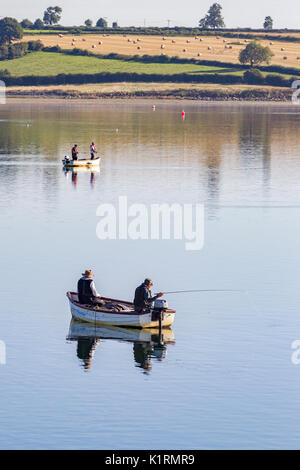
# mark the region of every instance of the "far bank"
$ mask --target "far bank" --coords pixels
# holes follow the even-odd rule
[[[202,84],[166,83],[133,83],[122,82],[118,83],[111,83],[71,85],[33,86],[26,86],[6,87],[7,97],[34,98],[88,99],[111,99],[115,98],[120,99],[136,99],[140,98],[149,99],[174,99],[179,100],[183,99],[194,100],[217,101],[265,101],[286,102],[291,101],[293,91],[288,88],[248,85],[241,84],[237,85]]]

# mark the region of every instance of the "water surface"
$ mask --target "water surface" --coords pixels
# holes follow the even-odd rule
[[[291,362],[291,343],[300,337],[299,304],[300,246],[300,137],[300,108],[291,104],[216,104],[173,102],[157,102],[153,113],[150,101],[50,102],[10,101],[0,108],[0,121],[1,299],[1,320],[0,339],[6,343],[7,363],[0,366],[0,449],[93,449],[298,448],[300,366]],[[98,290],[106,296],[130,300],[137,285],[148,275],[154,279],[154,290],[209,289],[236,289],[242,292],[210,292],[168,296],[169,305],[177,310],[175,323],[163,349],[159,347],[155,330],[142,338],[129,332],[86,331],[80,324],[73,331],[65,292],[76,288],[77,280],[85,268],[93,268]],[[201,251],[185,251],[184,240],[100,240],[96,237],[97,207],[103,203],[118,204],[119,195],[126,195],[130,203],[203,203],[205,207],[205,244]],[[87,170],[63,172],[60,160],[75,142],[85,155],[92,139],[101,150],[103,157],[100,172]],[[186,112],[185,122],[180,118],[183,106]]]

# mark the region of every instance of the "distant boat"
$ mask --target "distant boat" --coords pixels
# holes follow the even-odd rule
[[[85,159],[73,160],[68,157],[65,157],[62,161],[63,165],[65,168],[82,167],[86,167],[99,166],[99,165],[101,161],[101,157],[99,157],[92,159]]]
[[[134,307],[132,302],[125,301],[102,297],[102,299],[109,304],[113,308],[103,307],[94,307],[80,304],[78,300],[78,294],[73,292],[67,292],[67,296],[69,301],[72,316],[74,319],[100,325],[105,325],[126,326],[138,328],[157,328],[159,325],[159,315],[161,315],[161,327],[168,327],[172,325],[174,321],[176,311],[168,308],[155,307],[155,303],[153,309],[148,309],[151,311],[138,313],[134,311]],[[122,305],[122,309],[118,310]]]

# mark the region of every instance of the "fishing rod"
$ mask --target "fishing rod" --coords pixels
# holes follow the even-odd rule
[[[172,291],[164,292],[164,294],[171,294],[184,293],[203,292],[246,292],[245,290],[229,289],[198,289],[196,290],[186,290]]]
[[[255,312],[255,313],[259,314],[259,312],[253,300],[250,296],[249,291],[245,290],[237,289],[199,289],[195,290],[190,290],[170,291],[162,293],[164,294],[169,294],[188,293],[207,292],[228,292],[243,293],[247,295],[248,296],[253,308]]]

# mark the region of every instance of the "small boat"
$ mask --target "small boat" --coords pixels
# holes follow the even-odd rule
[[[99,157],[92,159],[85,159],[73,160],[66,156],[65,157],[62,161],[64,167],[67,168],[82,167],[86,167],[99,166],[101,159],[101,157]]]
[[[168,308],[166,302],[167,301],[157,300],[154,304],[154,308],[150,309],[146,312],[138,313],[134,311],[134,307],[132,302],[125,301],[102,297],[101,298],[108,304],[104,306],[96,306],[96,307],[80,304],[78,300],[78,294],[74,292],[67,292],[67,297],[69,301],[72,316],[74,319],[100,325],[105,325],[126,326],[138,328],[157,328],[161,322],[161,327],[168,327],[172,325],[174,321],[176,311]]]

